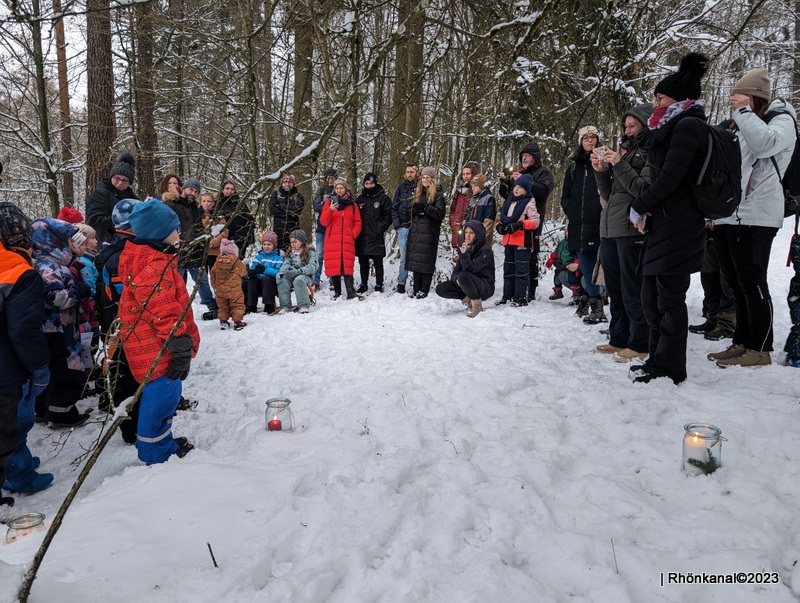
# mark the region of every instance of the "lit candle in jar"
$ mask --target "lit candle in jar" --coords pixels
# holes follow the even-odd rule
[[[721,438],[721,430],[713,425],[698,423],[691,423],[684,426],[685,432],[683,440],[683,471],[690,475],[712,474],[721,464],[721,441],[725,438]]]
[[[268,431],[282,431],[282,422],[278,419],[277,414],[274,414],[272,419],[268,423]]]

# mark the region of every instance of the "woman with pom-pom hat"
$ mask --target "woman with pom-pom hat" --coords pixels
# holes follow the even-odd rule
[[[135,178],[135,159],[129,151],[122,151],[109,172],[109,178],[101,180],[94,191],[88,197],[86,203],[86,223],[95,229],[99,245],[103,242],[108,235],[114,231],[114,225],[111,217],[115,204],[124,199],[139,199],[131,188]]]
[[[646,233],[641,265],[643,280],[641,296],[644,313],[649,328],[648,361],[631,369],[631,376],[635,382],[647,382],[660,377],[668,377],[676,384],[686,380],[686,352],[688,333],[688,312],[685,299],[692,273],[699,272],[702,266],[705,240],[704,220],[693,198],[690,182],[696,176],[707,150],[706,119],[701,92],[701,80],[707,69],[708,57],[699,53],[690,53],[682,59],[679,70],[660,81],[655,89],[654,111],[648,123],[651,133],[648,148],[648,165],[651,184],[631,205],[630,220],[642,232]]]

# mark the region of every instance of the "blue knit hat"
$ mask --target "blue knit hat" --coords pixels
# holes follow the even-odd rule
[[[180,229],[180,222],[176,212],[160,201],[153,199],[136,204],[129,216],[129,222],[133,231],[137,238],[158,241],[162,241],[175,231]]]
[[[519,186],[524,189],[526,193],[530,193],[532,189],[533,185],[533,181],[532,177],[528,174],[523,174],[514,181],[514,186]]]
[[[114,207],[112,213],[112,221],[116,230],[120,230],[131,231],[131,226],[129,220],[130,215],[136,205],[142,202],[138,199],[124,199],[118,202]]]

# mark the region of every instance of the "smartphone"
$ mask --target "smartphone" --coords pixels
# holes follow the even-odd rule
[[[648,229],[647,228],[647,224],[649,216],[645,213],[642,218],[641,225],[641,230],[646,233]]]

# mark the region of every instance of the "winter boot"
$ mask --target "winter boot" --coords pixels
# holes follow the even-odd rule
[[[246,327],[247,323],[243,321],[235,321],[234,324],[234,329],[235,331],[239,331]]]
[[[582,297],[582,293],[580,285],[570,285],[569,287],[572,293],[572,297],[568,305],[574,306],[579,305]]]
[[[381,284],[376,284],[374,287],[374,292],[379,293],[383,291],[383,285]]]
[[[581,295],[581,296],[578,302],[577,307],[575,314],[578,317],[586,317],[589,313],[589,297],[586,295]]]
[[[725,368],[729,366],[736,366],[751,367],[755,368],[772,364],[770,353],[745,349],[741,355],[731,358],[718,360],[716,364],[721,368]]]
[[[745,351],[744,346],[740,344],[731,344],[727,349],[721,352],[707,354],[708,360],[714,361],[725,360],[742,355]]]
[[[13,482],[6,480],[3,484],[4,489],[14,493],[33,494],[45,489],[52,484],[54,477],[52,473],[41,473],[33,472],[33,477],[24,483]]]
[[[189,443],[187,437],[179,437],[174,439],[175,443],[179,446],[175,453],[179,458],[183,458],[194,448],[193,444]]]
[[[561,285],[556,287],[553,287],[553,293],[549,296],[548,300],[554,300],[561,299],[564,297]]]
[[[526,300],[527,302],[535,301],[536,297],[536,287],[531,287],[527,295]]]
[[[221,320],[219,321],[220,325],[220,330],[226,330],[229,326],[230,328],[230,324],[228,320]]]
[[[218,315],[218,311],[215,309],[216,310],[211,310],[203,313],[202,316],[202,320],[207,321],[213,320],[217,319]]]
[[[357,293],[362,294],[368,291],[368,286],[366,283],[362,283],[358,288],[356,291]]]
[[[406,288],[405,284],[398,284],[396,288],[396,292],[401,294],[405,294],[406,292]]]
[[[470,305],[470,309],[466,316],[471,318],[476,317],[482,310],[482,299],[469,299]]]
[[[734,334],[734,331],[724,326],[718,325],[712,329],[704,333],[704,337],[706,340],[717,341],[728,338],[732,338]]]
[[[253,313],[257,313],[258,311],[257,306],[246,306],[245,313],[246,314]]]
[[[343,278],[347,297],[345,298],[348,300],[354,299],[365,300],[364,296],[361,295],[356,292],[354,284],[354,279],[352,275],[345,275]]]
[[[528,302],[527,298],[518,298],[520,299],[515,299],[511,301],[511,306],[514,307],[521,307],[528,306]]]
[[[583,322],[587,324],[597,324],[601,322],[607,322],[607,318],[604,313],[603,302],[601,298],[590,298],[588,303],[591,309],[591,313],[583,319]]]
[[[465,296],[461,301],[461,302],[465,307],[470,308],[471,302],[470,298],[467,296]]]
[[[510,299],[505,297],[500,297],[502,298],[494,302],[495,306],[504,305],[510,301]]]
[[[14,505],[15,499],[12,497],[7,497],[2,495],[2,491],[0,491],[0,506],[6,506],[13,507]]]
[[[692,333],[699,334],[703,334],[708,332],[714,329],[717,322],[706,319],[704,323],[695,325],[689,325],[688,330]]]

